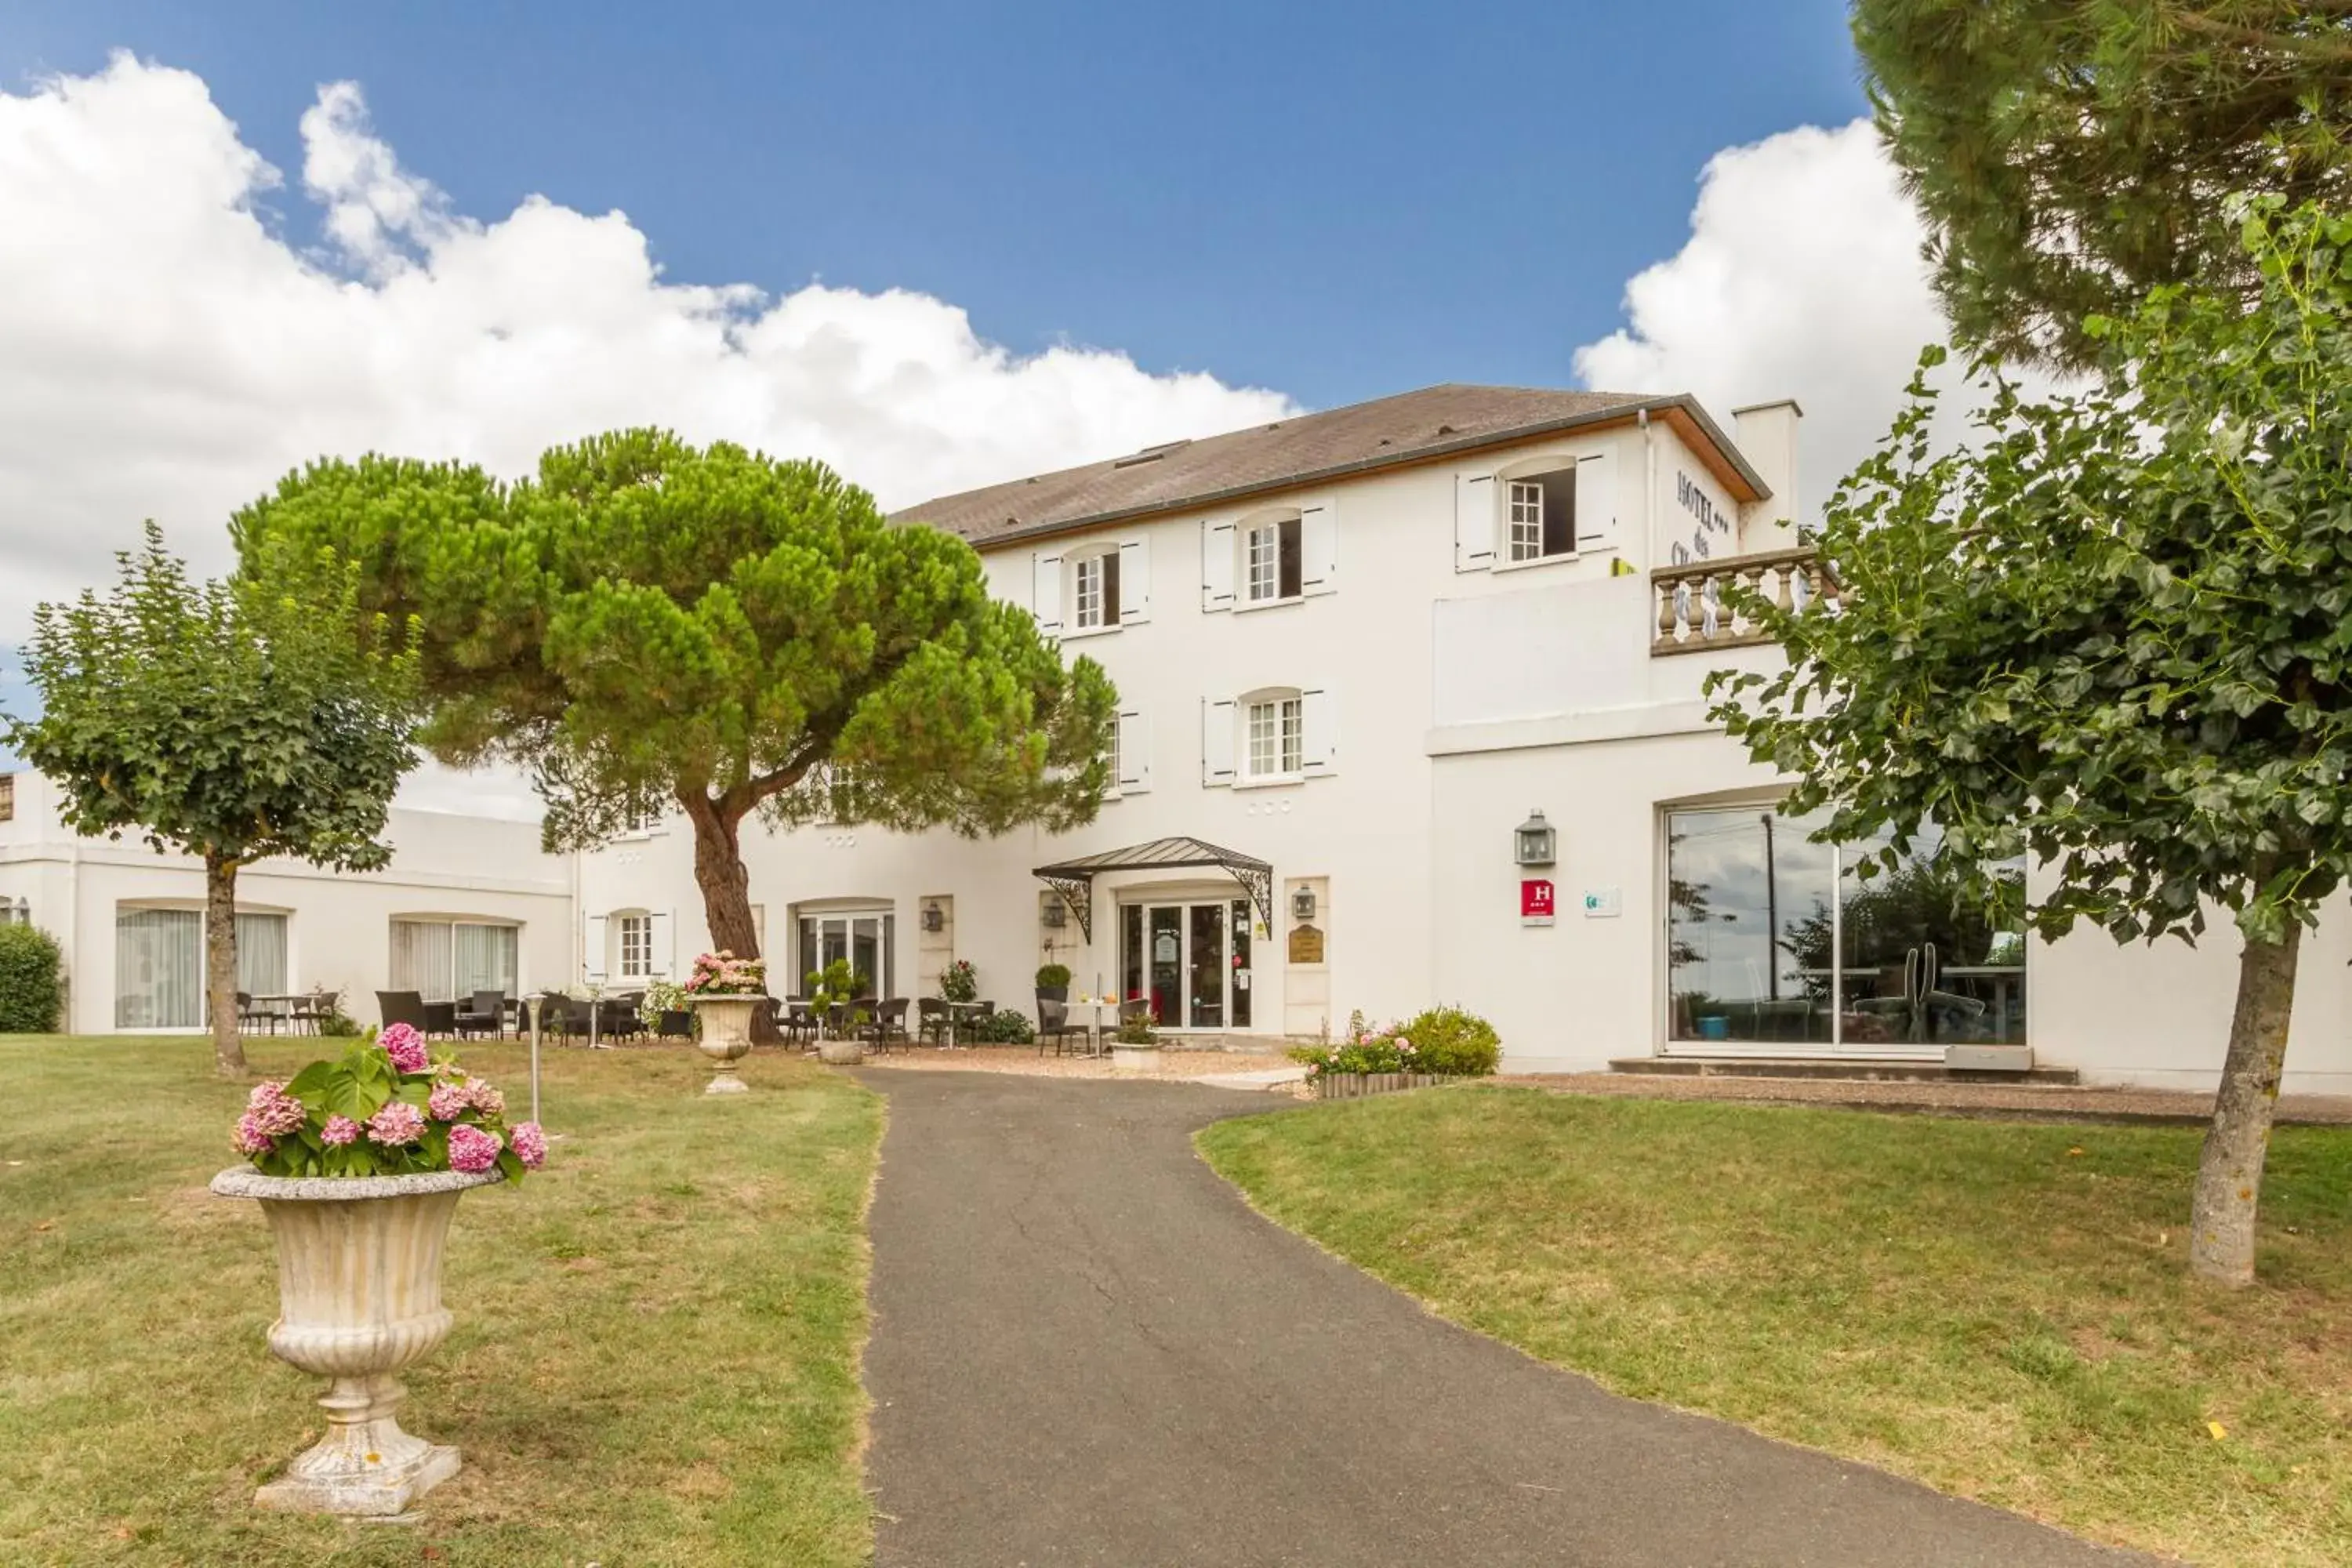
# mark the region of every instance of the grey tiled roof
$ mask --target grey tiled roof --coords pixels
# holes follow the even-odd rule
[[[1449,384],[1200,439],[1151,447],[1126,457],[943,497],[902,510],[894,516],[950,531],[979,545],[1223,500],[1588,425],[1613,422],[1647,410],[1689,419],[1760,498],[1766,487],[1693,398]]]

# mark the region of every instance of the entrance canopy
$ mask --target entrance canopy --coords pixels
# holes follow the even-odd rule
[[[1091,855],[1036,868],[1034,874],[1055,890],[1076,917],[1085,939],[1091,943],[1092,883],[1097,874],[1134,870],[1160,870],[1203,867],[1223,869],[1243,883],[1268,931],[1276,929],[1272,902],[1272,868],[1267,862],[1189,837],[1175,837]]]

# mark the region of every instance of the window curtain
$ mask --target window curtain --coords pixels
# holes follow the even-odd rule
[[[127,910],[117,912],[115,1026],[126,1029],[171,1029],[201,1027],[204,1018],[202,915],[194,910]]]
[[[249,995],[279,994],[288,991],[288,918],[282,914],[238,914],[235,918],[238,990]]]
[[[417,992],[425,1001],[454,1000],[452,929],[447,922],[394,920],[391,923],[392,953],[390,990]]]
[[[516,994],[519,933],[515,927],[461,923],[451,928],[454,996],[468,1000],[477,990],[497,990],[510,996]]]

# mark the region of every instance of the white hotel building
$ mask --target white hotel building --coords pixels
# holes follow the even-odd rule
[[[1447,385],[940,499],[901,515],[961,535],[980,552],[993,589],[1107,669],[1120,692],[1115,791],[1087,828],[982,841],[848,826],[744,835],[751,896],[779,993],[818,961],[847,956],[887,995],[930,995],[951,958],[975,963],[984,997],[1029,1012],[1037,965],[1066,963],[1077,992],[1150,995],[1167,1032],[1260,1050],[1451,1002],[1489,1016],[1505,1038],[1505,1071],[1587,1070],[1630,1060],[1785,1059],[2073,1069],[2084,1079],[2200,1089],[2216,1081],[2234,990],[2237,939],[2221,915],[2202,946],[2120,947],[2094,929],[2046,945],[1937,899],[1932,863],[1885,885],[1853,876],[1853,848],[1818,845],[1772,810],[1781,784],[1706,721],[1701,683],[1715,668],[1768,668],[1780,655],[1710,610],[1722,578],[1743,572],[1792,596],[1818,579],[1794,527],[1798,409],[1787,402],[1739,411],[1727,432],[1691,398]],[[380,974],[433,990],[407,921],[511,925],[517,984],[630,984],[678,971],[707,942],[687,829],[676,821],[569,861],[539,856],[527,827],[403,816],[392,872],[343,879],[273,868],[240,880],[257,914],[285,914],[286,990],[349,978],[362,1019]],[[124,963],[152,911],[200,907],[201,879],[165,893],[153,856],[84,846],[78,882],[59,836],[0,826],[0,908],[68,909],[79,1030],[137,1027],[151,1013]],[[2332,918],[2304,946],[2286,1088],[2352,1092],[2352,921]],[[1521,864],[1520,830],[1539,812],[1554,847]]]

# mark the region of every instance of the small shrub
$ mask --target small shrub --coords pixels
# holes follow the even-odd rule
[[[1026,1016],[1015,1009],[1001,1009],[982,1016],[965,1026],[966,1037],[983,1043],[1028,1045],[1035,1040],[1033,1026]]]
[[[942,999],[955,1003],[970,1003],[976,1000],[979,994],[976,970],[970,961],[958,959],[942,970],[940,980],[940,992]]]
[[[28,924],[12,923],[0,926],[0,1033],[51,1034],[57,1030],[62,1007],[61,955],[57,942],[47,932]]]
[[[1036,973],[1035,984],[1039,989],[1067,988],[1071,980],[1071,971],[1067,966],[1057,963],[1049,963],[1040,967]]]
[[[1444,1006],[1429,1009],[1399,1026],[1397,1033],[1412,1041],[1419,1065],[1415,1070],[1453,1076],[1484,1076],[1495,1073],[1499,1066],[1500,1042],[1496,1030],[1486,1020],[1456,1007]]]
[[[358,1037],[363,1033],[362,1026],[354,1019],[336,1006],[322,1014],[317,1019],[317,1032],[322,1037]]]

